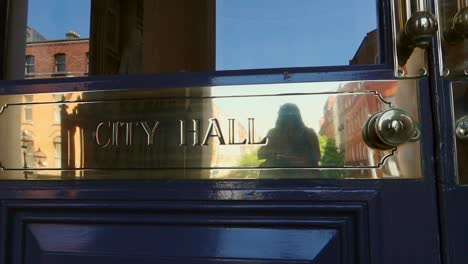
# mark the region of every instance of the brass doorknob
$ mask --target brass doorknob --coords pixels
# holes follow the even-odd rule
[[[465,116],[461,118],[456,122],[456,128],[455,130],[457,138],[464,141],[468,140],[468,116]]]
[[[396,1],[402,4],[401,8],[408,12],[403,12],[399,15],[397,28],[400,30],[397,37],[397,48],[397,56],[398,66],[405,66],[413,53],[414,49],[419,48],[424,49],[428,47],[432,42],[433,37],[435,36],[438,29],[438,23],[436,18],[429,10],[429,0],[412,0],[410,1]]]
[[[406,111],[399,109],[390,109],[373,114],[367,121],[364,126],[362,131],[363,139],[368,146],[372,148],[385,150],[388,149],[392,149],[409,141],[417,141],[420,137],[420,133],[412,118]]]
[[[405,33],[407,38],[409,39],[410,43],[408,43],[410,46],[423,47],[429,46],[432,40],[432,38],[435,34],[437,30],[438,26],[437,20],[433,14],[427,11],[420,11],[413,14],[406,23],[405,28]]]

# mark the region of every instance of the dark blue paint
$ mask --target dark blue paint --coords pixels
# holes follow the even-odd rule
[[[437,87],[434,92],[437,103],[434,107],[437,112],[437,150],[437,171],[439,175],[438,181],[440,210],[441,210],[440,218],[442,229],[442,237],[443,245],[442,249],[444,260],[448,263],[468,263],[468,256],[467,252],[468,240],[468,211],[466,205],[466,201],[468,201],[468,186],[462,186],[457,184],[456,179],[457,169],[454,162],[456,158],[456,154],[454,142],[454,133],[451,101],[450,98],[450,82],[447,80],[439,80]]]
[[[330,229],[313,230],[289,228],[278,229],[269,227],[258,228],[241,226],[231,227],[225,227],[213,225],[199,226],[155,225],[81,225],[71,224],[67,225],[53,224],[28,224],[27,229],[26,243],[37,243],[42,252],[68,252],[84,254],[123,256],[134,256],[149,255],[155,257],[203,258],[210,259],[234,258],[248,260],[270,259],[277,260],[313,260],[335,240],[340,243],[337,231]],[[116,239],[115,234],[118,234],[126,239]],[[336,251],[335,255],[340,256],[340,252]]]
[[[77,78],[40,79],[28,80],[4,81],[0,82],[0,94],[13,94],[36,93],[84,91],[101,91],[112,90],[176,88],[181,87],[233,85],[287,83],[327,81],[379,80],[386,80],[393,79],[393,72],[389,70],[387,66],[359,66],[345,66],[279,69],[246,70],[232,71],[180,73],[172,73],[145,75],[111,76],[97,76]]]
[[[7,29],[5,25],[7,24],[8,10],[8,1],[10,0],[0,0],[0,80],[4,80],[5,66],[6,68],[4,61],[5,61],[7,42]]]
[[[377,0],[377,6],[378,10],[377,11],[379,15],[379,23],[380,45],[380,53],[379,55],[380,63],[384,65],[391,65],[392,69],[394,63],[393,58],[392,31],[391,27],[392,23],[391,18],[391,4],[389,0]]]
[[[25,244],[29,246],[24,250],[47,252],[62,252],[62,254],[73,254],[119,255],[123,256],[142,255],[208,258],[221,259],[225,258],[287,260],[307,260],[328,258],[328,260],[341,259],[357,263],[368,263],[367,254],[378,243],[370,244],[367,229],[370,210],[376,209],[373,201],[379,197],[364,195],[359,202],[349,202],[345,204],[317,199],[314,204],[299,202],[289,202],[276,205],[269,202],[175,202],[115,203],[111,205],[102,201],[91,205],[76,202],[58,203],[53,201],[45,202],[11,203],[7,205],[9,217],[8,231],[18,244]],[[10,253],[8,257],[15,264],[21,257],[22,251]],[[25,252],[28,257],[34,253]]]
[[[454,167],[446,160],[453,160],[453,147],[450,142],[451,133],[447,94],[442,83],[435,84],[423,79],[420,97],[423,166],[424,180],[328,180],[198,181],[0,181],[0,263],[106,263],[155,263],[154,252],[167,252],[177,255],[173,246],[176,240],[186,237],[203,242],[190,247],[180,247],[182,252],[192,252],[195,257],[199,249],[216,258],[189,258],[180,256],[160,256],[157,263],[239,263],[238,259],[222,259],[239,253],[243,245],[232,245],[223,253],[212,249],[220,246],[219,241],[211,240],[211,234],[234,236],[247,231],[258,244],[269,237],[255,234],[290,232],[292,242],[297,244],[265,242],[272,248],[272,256],[285,259],[276,261],[250,260],[246,263],[291,263],[293,257],[313,258],[312,251],[295,251],[298,245],[315,244],[325,240],[312,238],[318,234],[338,234],[328,238],[328,244],[316,258],[316,263],[425,263],[433,264],[440,263],[439,225],[437,211],[435,165],[440,176],[441,204],[445,213],[441,216],[445,242],[443,249],[447,260],[468,263],[466,251],[462,247],[468,244],[465,229],[461,229],[468,221],[468,213],[463,212],[460,201],[467,199],[466,189],[453,184]],[[100,91],[120,89],[153,89],[195,86],[288,83],[322,81],[393,80],[391,65],[389,0],[379,1],[382,51],[381,61],[386,65],[252,70],[209,73],[175,73],[171,74],[76,78],[70,79],[0,81],[0,94],[13,94],[76,91]],[[0,0],[0,24],[5,25],[8,0]],[[5,49],[6,30],[4,26],[0,26],[0,51]],[[79,243],[82,238],[99,237],[101,243]],[[98,256],[107,250],[123,249],[115,255]],[[125,254],[125,247],[134,247],[140,255]],[[56,252],[43,252],[55,247],[63,249],[67,255]],[[4,65],[4,54],[0,52],[0,65]],[[279,256],[278,252],[291,253],[286,256]],[[293,263],[309,263],[303,259]],[[437,112],[436,119],[432,119],[432,112]],[[434,149],[438,153],[434,161]],[[431,68],[432,77],[436,72]],[[240,232],[233,235],[233,230]]]
[[[135,216],[139,219],[137,223],[148,227],[148,231],[165,219],[167,224],[192,227],[201,225],[207,216],[211,216],[210,224],[217,223],[227,230],[238,226],[240,217],[245,219],[243,225],[259,228],[265,227],[267,218],[276,216],[281,218],[268,223],[270,230],[280,230],[285,226],[298,225],[307,230],[333,229],[344,239],[339,246],[331,242],[333,250],[323,253],[331,262],[339,247],[340,258],[350,263],[439,263],[439,238],[433,155],[432,119],[421,118],[423,145],[424,179],[416,180],[311,180],[215,181],[0,181],[0,198],[3,202],[2,221],[1,259],[6,263],[20,263],[20,256],[25,254],[24,244],[28,225],[35,224],[45,228],[53,224],[62,225],[78,225],[89,230],[99,230],[99,225],[105,230],[115,225],[126,226],[135,224]],[[277,83],[315,81],[375,79],[391,79],[392,71],[387,69],[361,70],[349,67],[327,72],[317,72],[313,69],[292,69],[286,78],[281,70],[229,72],[212,74],[204,73],[183,73],[142,77],[132,76],[102,79],[96,78],[82,79],[91,81],[81,83],[76,80],[30,81],[5,82],[3,91],[44,92],[80,89],[87,90],[118,89],[162,88],[171,83],[175,87],[188,85],[192,82],[198,85],[223,84]],[[430,97],[427,80],[422,79],[421,84],[420,104],[422,114],[430,110]],[[135,241],[131,228],[125,232],[117,228],[110,240],[126,240]],[[51,231],[49,239],[60,245],[64,238]],[[148,241],[144,239],[141,243],[152,242],[156,248],[165,244],[164,240]],[[173,229],[172,237],[182,237],[186,232],[179,229]],[[98,257],[85,259],[91,263],[98,263],[104,259]],[[53,254],[51,262],[64,260]],[[306,226],[304,221],[315,222]],[[220,213],[219,219],[212,217]],[[70,244],[77,239],[70,239]]]

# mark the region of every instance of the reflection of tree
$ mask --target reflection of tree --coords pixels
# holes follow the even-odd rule
[[[322,157],[320,161],[320,167],[342,167],[344,164],[344,157],[343,153],[336,147],[336,143],[334,138],[329,138],[323,135],[319,137],[320,148],[321,154],[322,152]],[[321,176],[325,178],[337,178],[341,177],[341,172],[338,170],[326,170],[321,172]]]
[[[255,149],[254,151],[243,156],[239,163],[238,167],[242,168],[251,167],[259,167],[261,163],[262,163],[266,160],[264,159],[259,159],[257,154],[258,150],[259,149]],[[258,178],[259,176],[259,171],[254,169],[252,170],[239,170],[230,172],[226,177],[227,178],[233,179],[246,178]]]

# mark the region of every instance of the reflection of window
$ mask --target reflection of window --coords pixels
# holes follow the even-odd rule
[[[35,72],[35,57],[31,55],[27,55],[29,56],[26,56],[25,69],[25,74],[31,74]]]
[[[33,117],[32,106],[31,104],[33,100],[33,96],[31,95],[25,95],[24,97],[25,101],[24,110],[24,121],[31,122],[32,122]]]
[[[23,166],[26,168],[31,168],[35,166],[34,151],[34,144],[33,137],[30,133],[26,131],[22,131],[22,135],[21,140],[22,144],[21,145],[23,157]]]
[[[60,168],[61,166],[61,139],[60,137],[56,137],[53,142],[54,146],[54,161],[55,167]]]
[[[86,64],[87,62],[86,67],[86,73],[89,73],[89,52],[87,52],[86,55]]]
[[[27,168],[31,168],[35,167],[36,163],[34,157],[34,143],[31,141],[27,142],[24,142],[23,144],[24,158],[24,167]]]
[[[61,109],[60,104],[56,103],[55,105],[54,103],[54,123],[59,124],[61,121]],[[58,102],[62,100],[62,96],[60,95],[53,95],[54,101],[54,102]]]
[[[55,57],[55,63],[56,67],[55,71],[58,72],[65,72],[66,70],[66,65],[65,54],[56,54]]]

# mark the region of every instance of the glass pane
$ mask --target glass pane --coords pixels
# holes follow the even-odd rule
[[[418,124],[418,80],[390,81],[335,82],[205,87],[193,87],[174,89],[123,90],[99,92],[41,93],[33,95],[6,95],[0,97],[0,104],[5,106],[0,113],[0,144],[10,151],[0,153],[0,179],[144,179],[288,179],[421,178],[420,141],[409,142],[389,150],[370,149],[363,139],[363,129],[372,114],[392,108],[404,109]],[[21,119],[21,111],[26,118]]]
[[[379,37],[376,0],[360,0],[356,1],[338,0],[321,1],[299,0],[206,0],[202,1],[182,0],[122,0],[118,1],[86,0],[75,1],[67,0],[19,0],[14,2],[17,18],[27,17],[23,29],[14,28],[14,32],[26,32],[26,40],[22,34],[16,42],[27,45],[23,55],[11,49],[11,57],[35,56],[36,60],[35,72],[27,72],[27,78],[42,78],[96,75],[225,70],[367,64],[379,64]],[[12,60],[9,66],[8,79],[24,78],[25,66]],[[53,65],[55,54],[64,54],[66,58],[63,66]]]
[[[35,68],[35,57],[31,55],[27,55],[29,56],[26,56],[25,73],[26,75],[30,74],[34,74]]]
[[[360,0],[356,1],[336,0],[319,1],[303,0],[288,1],[284,0],[242,0],[238,1],[226,0],[218,0],[217,5],[216,40],[217,38],[216,68],[220,70],[266,68],[342,65],[355,64],[373,64],[378,63],[378,36],[376,18],[376,3],[372,0]]]
[[[61,73],[65,73],[66,71],[66,63],[65,54],[59,54],[55,55],[56,72]]]

